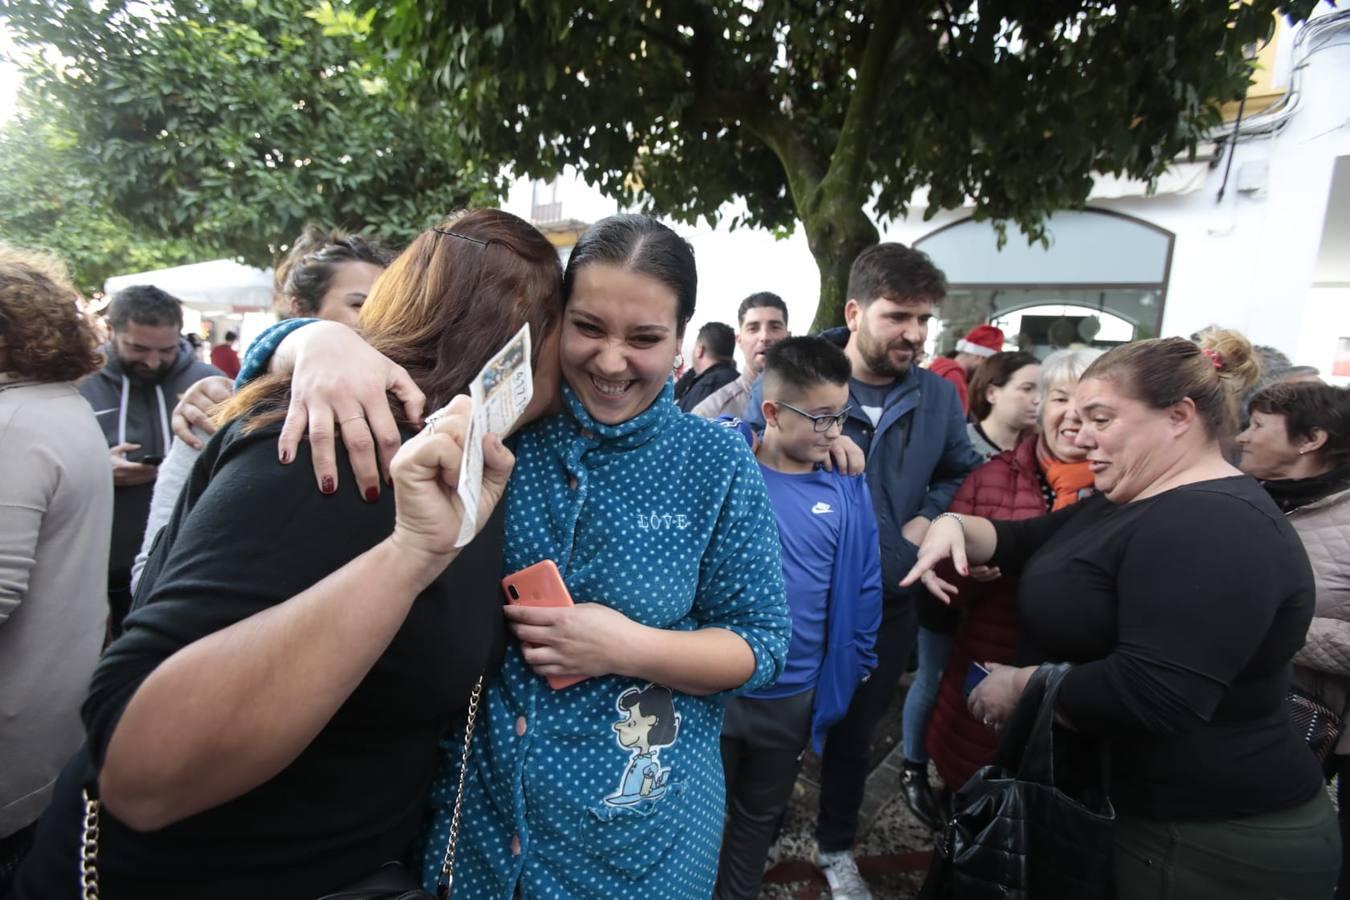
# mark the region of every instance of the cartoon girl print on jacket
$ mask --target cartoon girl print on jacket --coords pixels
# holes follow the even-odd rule
[[[605,803],[617,807],[633,806],[658,800],[667,794],[670,768],[662,768],[658,757],[660,747],[673,745],[677,738],[681,717],[674,711],[672,692],[667,687],[652,684],[642,689],[632,688],[621,694],[616,703],[617,709],[627,717],[613,724],[619,746],[632,752],[617,792],[605,797]]]

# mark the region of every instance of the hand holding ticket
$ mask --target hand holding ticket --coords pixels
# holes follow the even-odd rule
[[[508,434],[533,398],[533,384],[530,329],[527,323],[500,351],[489,360],[470,385],[472,410],[457,482],[457,492],[464,509],[461,527],[455,546],[464,547],[479,530],[478,514],[483,472],[483,438],[488,432],[503,436]],[[434,424],[439,412],[427,417],[428,428]]]

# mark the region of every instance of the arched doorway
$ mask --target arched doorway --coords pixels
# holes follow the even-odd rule
[[[969,218],[944,226],[914,242],[948,275],[949,291],[940,311],[943,329],[938,339],[938,352],[949,351],[970,326],[987,321],[1005,329],[1010,345],[1043,355],[1061,347],[1087,345],[1104,347],[1155,336],[1160,333],[1175,235],[1155,225],[1114,211],[1092,209],[1056,213],[1047,224],[1049,247],[1031,244],[1012,225],[1001,249],[994,224]]]

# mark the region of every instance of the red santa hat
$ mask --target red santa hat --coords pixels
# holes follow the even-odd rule
[[[1001,351],[1005,340],[1004,335],[1000,329],[984,324],[980,324],[971,329],[956,345],[956,352],[967,353],[982,357],[989,357]]]

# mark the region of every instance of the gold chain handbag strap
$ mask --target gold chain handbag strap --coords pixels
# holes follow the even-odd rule
[[[460,826],[464,789],[476,717],[481,697],[484,677],[480,675],[472,691],[469,702],[466,730],[462,751],[457,790],[452,813],[449,834],[437,886],[437,896],[443,900],[449,897],[452,889],[455,854]]]
[[[97,862],[99,829],[99,800],[91,798],[88,788],[84,788],[82,792],[83,810],[80,857],[80,887],[82,900],[99,900],[99,886]]]

